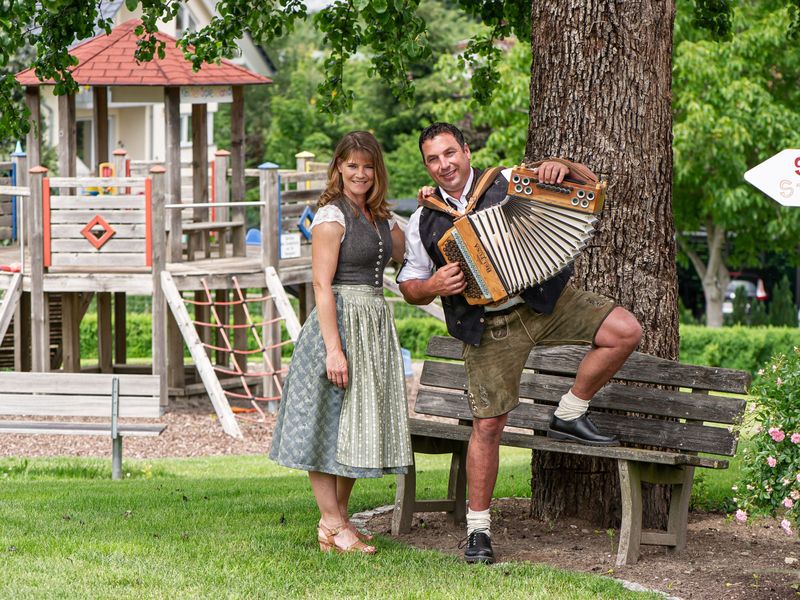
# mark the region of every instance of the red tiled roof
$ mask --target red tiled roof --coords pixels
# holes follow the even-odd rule
[[[272,83],[270,79],[224,59],[220,64],[203,64],[198,72],[193,71],[191,63],[185,59],[180,49],[176,47],[176,39],[159,31],[155,35],[159,40],[165,42],[165,59],[155,58],[149,62],[137,63],[134,57],[137,39],[134,30],[142,21],[130,20],[113,29],[109,35],[101,34],[78,45],[69,53],[80,61],[72,71],[72,76],[79,85],[96,86],[201,86],[263,84]],[[17,74],[16,79],[21,85],[34,86],[53,84],[52,80],[40,81],[30,67]]]

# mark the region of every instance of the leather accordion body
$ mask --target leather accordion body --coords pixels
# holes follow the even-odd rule
[[[460,216],[440,240],[438,246],[447,262],[458,262],[466,279],[466,288],[463,294],[469,304],[497,304],[529,287],[547,280],[572,263],[594,233],[594,224],[604,204],[606,181],[587,184],[565,179],[561,184],[540,183],[532,170],[516,166],[512,171],[506,198],[498,205]]]

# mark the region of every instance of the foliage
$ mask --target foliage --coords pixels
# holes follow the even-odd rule
[[[680,331],[680,360],[692,364],[745,370],[753,374],[773,356],[795,346],[800,346],[800,329],[788,327],[749,327],[737,326],[721,328],[709,328],[700,326],[682,325]]]
[[[750,304],[746,289],[743,285],[735,288],[734,296],[732,304],[731,322],[735,325],[748,324],[748,316],[750,309]]]
[[[445,324],[433,318],[412,318],[399,319],[396,323],[396,328],[401,347],[406,348],[410,350],[413,358],[424,358],[428,342],[433,335],[447,335]]]
[[[795,346],[792,351],[775,356],[769,364],[759,371],[759,376],[750,393],[755,397],[755,419],[758,423],[752,445],[743,455],[743,478],[736,488],[738,509],[735,518],[743,523],[752,514],[770,515],[782,518],[781,525],[787,534],[792,534],[794,527],[800,525],[800,511],[797,507],[800,497],[800,347]]]
[[[701,279],[708,279],[712,289],[725,287],[725,281],[715,286],[712,280],[729,267],[758,262],[767,238],[772,251],[793,250],[800,235],[800,212],[779,205],[745,182],[741,174],[782,149],[793,145],[800,125],[800,113],[796,110],[800,97],[796,74],[800,71],[800,52],[795,44],[788,47],[785,38],[790,16],[783,3],[737,1],[730,41],[720,43],[693,27],[688,21],[687,1],[678,2],[678,18],[676,23],[673,84],[674,142],[674,173],[673,206],[678,232],[695,232],[705,228],[705,236],[678,235],[681,250],[689,255]],[[724,242],[711,245],[715,239]]]
[[[780,282],[775,285],[772,294],[772,298],[769,309],[769,324],[776,326],[798,327],[798,314],[788,277],[784,276]]]

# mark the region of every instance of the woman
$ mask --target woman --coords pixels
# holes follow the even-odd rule
[[[392,218],[386,201],[387,177],[380,146],[374,136],[366,132],[350,132],[339,142],[328,170],[328,183],[318,202],[319,209],[312,224],[312,272],[316,306],[300,332],[285,384],[269,457],[284,466],[306,470],[321,514],[317,536],[322,551],[374,553],[376,548],[365,543],[373,538],[358,531],[349,521],[348,502],[356,479],[404,472],[413,461],[408,428],[402,359],[391,313],[383,297],[383,271],[390,258],[402,262],[405,236]]]

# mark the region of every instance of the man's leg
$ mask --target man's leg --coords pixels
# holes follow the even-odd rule
[[[467,474],[469,506],[473,511],[483,511],[489,508],[498,472],[500,437],[509,415],[505,414],[500,416],[473,420],[473,427],[467,452]]]
[[[595,336],[594,346],[585,356],[578,369],[572,391],[574,395],[588,402],[600,388],[604,386],[619,369],[638,345],[641,338],[641,326],[633,315],[622,307],[615,307],[602,323]]]
[[[572,387],[562,398],[551,420],[548,436],[555,439],[567,440],[596,445],[618,445],[615,437],[602,434],[588,417],[587,413],[590,401],[598,390],[605,385],[618,370],[638,345],[641,337],[641,327],[633,315],[622,307],[615,307],[604,320],[594,336],[593,347],[585,356],[579,367]]]

